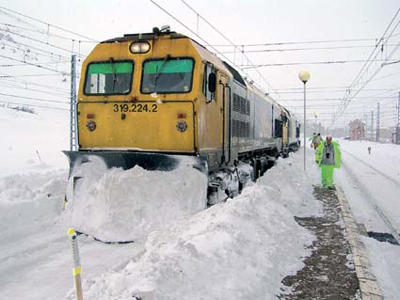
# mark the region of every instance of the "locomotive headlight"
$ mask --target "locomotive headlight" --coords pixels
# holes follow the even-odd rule
[[[177,123],[176,127],[178,131],[183,132],[187,130],[187,126],[188,127],[186,122],[181,120],[180,119]]]
[[[97,126],[95,122],[96,121],[91,120],[89,122],[88,120],[86,127],[87,127],[89,131],[93,131],[95,130]]]
[[[150,45],[149,43],[145,41],[146,42],[135,42],[130,45],[130,52],[134,54],[143,53],[147,53],[150,49]]]

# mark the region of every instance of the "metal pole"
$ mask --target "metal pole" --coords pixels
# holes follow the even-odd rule
[[[377,122],[376,127],[377,125],[376,132],[376,142],[379,142],[380,138],[380,104],[378,101],[377,106]]]
[[[317,126],[317,116],[315,113],[315,118],[314,131],[317,131],[320,132],[316,129],[318,129]]]
[[[68,231],[68,234],[71,239],[71,244],[73,263],[73,275],[74,279],[75,291],[76,299],[79,300],[83,300],[83,293],[81,281],[81,269],[79,253],[77,241],[77,235],[74,229],[70,228]]]
[[[373,133],[374,127],[373,129],[374,119],[374,111],[371,111],[371,141],[373,141]]]
[[[73,150],[77,150],[77,130],[76,125],[77,121],[76,114],[76,56],[74,53],[71,57],[71,81],[70,102],[70,150],[73,151]]]
[[[304,170],[306,170],[306,82],[304,82],[304,138],[303,136],[304,142]]]
[[[397,103],[397,127],[400,127],[400,93],[399,91],[399,95]]]
[[[399,91],[399,95],[397,103],[397,123],[395,137],[395,142],[396,144],[400,144],[400,93]]]

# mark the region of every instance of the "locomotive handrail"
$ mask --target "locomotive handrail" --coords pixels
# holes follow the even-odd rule
[[[223,80],[219,80],[219,85],[222,85],[222,114],[223,112],[222,121],[222,150],[221,165],[225,163],[226,162],[225,159],[225,86],[222,81]]]
[[[231,160],[231,139],[232,135],[231,128],[232,124],[231,123],[231,95],[232,91],[230,86],[226,82],[225,88],[228,88],[229,90],[228,98],[229,106],[228,116],[229,120],[229,130],[228,128],[229,136],[228,142],[229,152],[228,150],[229,158],[227,162],[226,162],[228,165]]]

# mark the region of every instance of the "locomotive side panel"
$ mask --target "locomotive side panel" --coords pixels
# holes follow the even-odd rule
[[[232,130],[230,120],[230,90],[232,78],[225,66],[217,57],[195,42],[191,41],[200,57],[201,65],[201,70],[199,86],[199,94],[195,100],[197,109],[196,114],[198,122],[198,134],[199,154],[207,158],[209,169],[217,169],[221,164],[233,161],[231,150],[231,132]],[[216,77],[215,83],[215,91],[210,93],[210,74]]]
[[[244,86],[239,83],[234,82],[232,92],[231,111],[232,121],[231,119],[232,129],[232,147],[234,152],[241,153],[251,151],[252,130],[251,125],[251,101],[248,97],[247,87]]]
[[[272,149],[275,145],[272,132],[272,102],[268,101],[268,98],[264,98],[257,94],[255,94],[255,99],[254,122],[254,150],[261,149]]]

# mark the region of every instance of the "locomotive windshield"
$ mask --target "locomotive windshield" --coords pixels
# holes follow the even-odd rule
[[[97,62],[89,64],[86,76],[85,87],[85,95],[100,95],[123,94],[127,94],[131,91],[133,67],[133,61],[115,62],[111,59],[107,62]]]
[[[142,79],[141,92],[146,94],[155,92],[160,93],[183,93],[190,92],[192,87],[192,78],[194,62],[193,59],[187,58],[174,58],[172,59],[168,57],[164,59],[147,61],[144,63]]]

